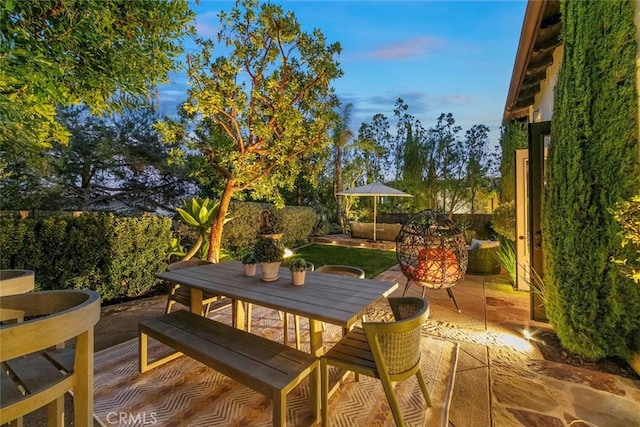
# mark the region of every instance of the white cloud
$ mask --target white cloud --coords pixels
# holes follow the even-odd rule
[[[403,60],[421,57],[434,53],[445,45],[445,41],[437,37],[421,36],[396,43],[380,47],[364,54],[362,57],[368,59],[395,60]]]

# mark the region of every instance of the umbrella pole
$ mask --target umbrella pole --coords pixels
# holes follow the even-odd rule
[[[373,223],[373,240],[375,243],[376,239],[376,226],[377,206],[377,196],[374,195],[374,204]]]

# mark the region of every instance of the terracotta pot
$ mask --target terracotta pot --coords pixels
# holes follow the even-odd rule
[[[256,275],[257,268],[257,264],[253,263],[255,264],[244,264],[244,275],[248,277],[252,277]]]
[[[261,280],[264,281],[269,282],[278,280],[279,276],[279,268],[282,262],[278,261],[279,262],[269,262],[271,263],[263,262],[261,263],[261,267],[262,271]]]
[[[293,285],[304,285],[306,273],[306,271],[301,271],[299,272],[291,272],[292,281]]]

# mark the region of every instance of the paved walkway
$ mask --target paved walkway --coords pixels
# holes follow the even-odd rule
[[[506,280],[498,276],[476,276],[468,275],[463,283],[453,288],[463,314],[457,313],[445,290],[427,290],[426,297],[430,302],[431,314],[426,326],[432,334],[459,342],[461,346],[450,413],[450,426],[462,427],[485,426],[521,426],[534,427],[571,426],[640,426],[640,382],[613,375],[544,360],[537,346],[523,338],[524,329],[534,333],[549,329],[548,325],[530,321],[528,293],[512,291],[509,285],[499,285]],[[378,276],[382,280],[394,280],[404,285],[405,278],[396,266]],[[420,295],[422,289],[412,284],[409,294]],[[402,294],[405,286],[401,286],[396,294]]]

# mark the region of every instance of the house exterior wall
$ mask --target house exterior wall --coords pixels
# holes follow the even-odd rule
[[[553,55],[553,62],[551,66],[547,68],[545,80],[541,82],[540,91],[534,98],[534,105],[532,109],[532,115],[529,119],[530,122],[542,122],[551,120],[553,113],[553,108],[554,90],[557,80],[559,70],[561,65],[563,53],[563,48],[562,45],[554,50]]]

